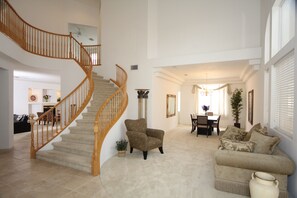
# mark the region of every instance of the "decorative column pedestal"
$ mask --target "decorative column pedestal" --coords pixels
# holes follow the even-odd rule
[[[145,118],[147,121],[147,101],[148,97],[149,89],[136,89],[138,96],[138,119],[143,118]]]

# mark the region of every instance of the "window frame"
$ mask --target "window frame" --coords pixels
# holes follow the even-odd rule
[[[294,79],[297,77],[297,69],[295,69],[297,65],[297,49],[296,42],[297,44],[296,31],[297,24],[296,17],[297,6],[295,2],[293,12],[294,16],[293,23],[290,23],[292,26],[288,28],[293,28],[293,34],[287,43],[283,44],[283,46],[279,45],[277,51],[273,51],[275,47],[275,35],[278,35],[278,43],[276,44],[281,44],[280,33],[275,34],[275,24],[280,24],[280,17],[275,17],[275,13],[273,14],[276,8],[275,6],[278,6],[286,0],[276,0],[273,6],[271,12],[266,16],[271,18],[270,19],[270,59],[266,62],[264,62],[264,70],[265,84],[264,86],[268,88],[267,92],[265,93],[267,97],[265,108],[267,110],[264,114],[264,120],[266,120],[267,124],[272,131],[283,135],[291,139],[296,136],[294,128],[296,127],[297,123],[297,105],[294,104],[293,111],[293,130],[291,134],[278,128],[273,128],[272,118],[271,114],[273,113],[272,106],[272,102],[271,93],[273,88],[272,85],[272,67],[284,58],[288,54],[293,51],[294,52]],[[294,92],[293,94],[295,99],[297,99],[297,81],[294,80]],[[264,44],[264,54],[266,49]],[[276,19],[278,21],[272,21]]]

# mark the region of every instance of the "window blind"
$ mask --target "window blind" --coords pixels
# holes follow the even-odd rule
[[[273,66],[272,70],[271,105],[272,110],[271,115],[272,127],[285,133],[292,136],[293,132],[294,110],[294,66],[295,62],[294,57],[294,52],[291,52],[285,56],[281,59]]]

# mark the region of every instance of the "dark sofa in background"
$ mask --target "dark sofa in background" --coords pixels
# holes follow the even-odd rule
[[[14,114],[14,133],[17,134],[15,133],[27,132],[31,130],[31,127],[29,122],[28,124],[28,119],[29,119],[28,115],[25,114],[21,115]]]

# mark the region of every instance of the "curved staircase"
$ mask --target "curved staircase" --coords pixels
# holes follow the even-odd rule
[[[61,135],[62,141],[53,143],[54,150],[38,151],[36,154],[36,158],[57,164],[77,169],[83,171],[91,173],[92,172],[91,167],[92,157],[94,146],[94,131],[93,126],[97,111],[107,98],[117,90],[117,89],[113,84],[99,76],[93,73],[94,87],[94,94],[89,106],[87,108],[87,112],[82,113],[83,118],[76,121],[77,126],[69,127],[70,133]]]
[[[0,31],[9,37],[24,50],[33,54],[45,57],[74,60],[86,75],[83,81],[72,91],[53,107],[35,120],[34,115],[30,115],[31,133],[31,159],[37,158],[62,165],[67,166],[92,173],[94,175],[100,175],[100,155],[102,145],[105,138],[112,126],[116,123],[127,107],[128,98],[126,90],[127,74],[120,66],[116,65],[116,80],[107,81],[93,73],[93,66],[100,66],[100,45],[86,46],[83,45],[70,35],[56,34],[42,30],[31,25],[22,19],[16,12],[7,0],[0,0]],[[62,141],[53,143],[54,150],[40,150],[58,136],[61,136]],[[67,127],[71,132],[68,134],[60,135]],[[76,127],[68,127],[74,121],[76,122]],[[44,120],[48,120],[40,125],[37,123]],[[82,114],[82,119],[75,119]],[[91,54],[97,57],[91,57]],[[86,110],[86,113],[81,113]]]

